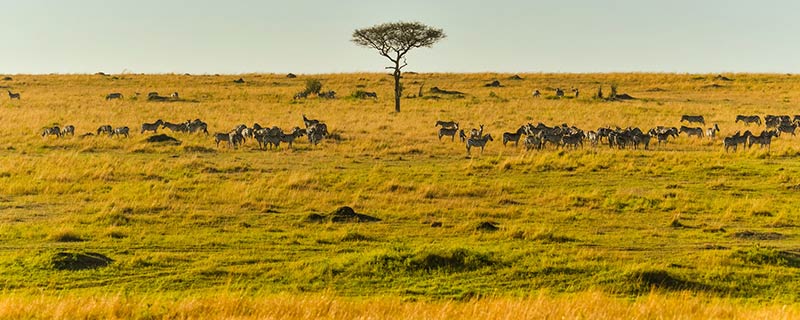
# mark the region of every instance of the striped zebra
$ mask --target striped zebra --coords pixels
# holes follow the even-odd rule
[[[698,123],[705,124],[704,117],[701,115],[682,115],[680,122],[686,121],[689,123]]]
[[[163,121],[159,118],[156,122],[152,123],[143,123],[141,127],[141,132],[139,133],[143,133],[147,131],[153,131],[153,133],[157,133],[158,128],[163,124]]]
[[[312,126],[317,124],[321,122],[320,121],[315,119],[308,119],[305,114],[302,115],[303,119],[303,122],[306,128],[307,129]]]
[[[73,125],[68,125],[64,127],[61,132],[61,135],[64,136],[68,134],[71,136],[74,136],[75,128]]]
[[[479,130],[475,128],[471,129],[470,135],[469,139],[481,138],[483,137],[484,125],[483,124],[479,125],[480,129]]]
[[[719,131],[720,131],[719,126],[715,123],[713,127],[706,129],[706,136],[713,140],[716,136]]]
[[[757,115],[746,116],[744,115],[738,115],[737,114],[735,123],[737,123],[741,121],[746,125],[750,125],[748,124],[754,123],[760,126],[761,124],[761,118]]]
[[[178,92],[172,92],[174,93],[170,94],[170,98],[174,100],[180,100],[180,98]]]
[[[525,126],[521,126],[515,133],[507,132],[503,133],[503,139],[502,141],[504,146],[506,146],[507,142],[511,141],[515,141],[515,146],[518,146],[519,141],[521,137],[521,136],[525,134],[526,130]]]
[[[564,95],[564,90],[560,88],[556,88],[555,93],[557,98],[558,97],[563,97]]]
[[[97,129],[97,133],[98,137],[100,134],[108,134],[110,137],[113,133],[113,128],[109,125],[102,125]]]
[[[227,143],[232,149],[231,134],[229,133],[215,133],[214,136],[215,142],[218,149],[219,147],[219,143],[223,141]]]
[[[129,136],[129,128],[127,127],[119,127],[121,128],[116,128],[112,131],[111,135],[112,137],[116,135],[117,136],[123,136],[126,138],[130,137]]]
[[[9,97],[11,100],[15,99],[20,100],[21,96],[20,93],[13,93],[9,90],[7,90]]]
[[[533,149],[540,150],[543,146],[541,138],[535,135],[528,135],[525,140],[526,151],[527,150],[529,151]]]
[[[123,99],[123,95],[121,93],[115,92],[114,93],[110,93],[106,95],[105,100],[122,99]]]
[[[60,137],[62,136],[61,129],[57,126],[53,126],[55,127],[45,128],[43,131],[41,135],[43,137],[51,135],[55,135],[56,137]]]
[[[581,147],[583,146],[583,142],[584,134],[582,133],[574,133],[576,134],[566,135],[562,136],[561,141],[561,145],[564,149],[568,146],[570,146],[576,149],[580,146]]]
[[[280,136],[280,142],[284,142],[287,143],[289,148],[293,148],[293,141],[297,138],[306,134],[306,131],[298,127],[294,127],[291,133],[287,134],[282,133]]]
[[[723,141],[725,152],[728,152],[729,148],[732,148],[734,152],[736,152],[739,144],[743,144],[742,140],[743,141],[746,141],[748,137],[740,135],[740,132],[736,132],[733,136],[725,137]]]
[[[688,137],[695,136],[702,138],[703,136],[703,129],[699,127],[691,127],[681,126],[679,132],[680,133],[686,133]]]
[[[777,129],[779,134],[782,133],[789,133],[793,136],[795,136],[795,130],[797,129],[798,125],[795,121],[790,124],[784,123],[780,125],[779,125]]]
[[[162,128],[166,128],[169,129],[174,132],[187,132],[188,130],[188,126],[184,123],[173,123],[166,121],[165,120],[162,124]]]
[[[335,99],[335,95],[336,95],[335,91],[331,90],[330,91],[324,92],[319,92],[318,95],[319,98],[328,99]]]
[[[459,137],[461,142],[464,143],[466,142],[467,137],[464,130],[462,129],[460,129],[459,132]]]
[[[232,145],[234,149],[237,149],[237,146],[241,146],[244,141],[244,137],[239,133],[237,133],[233,132],[229,134],[229,141],[230,145]]]
[[[445,121],[437,120],[435,124],[435,127],[439,126],[443,128],[456,128],[458,127],[458,123],[454,121]]]
[[[772,137],[777,137],[778,135],[777,130],[766,130],[761,132],[760,136],[750,136],[749,138],[748,147],[752,147],[753,144],[758,143],[761,149],[766,145],[769,152]]]
[[[454,138],[459,129],[456,127],[452,128],[448,127],[443,127],[439,129],[438,137],[440,141],[443,136],[449,136],[451,137],[451,141],[454,141]]]
[[[323,131],[315,130],[310,130],[308,133],[310,142],[314,145],[316,145],[326,136],[321,132]]]
[[[208,125],[204,122],[199,119],[195,119],[195,120],[191,122],[186,121],[188,122],[185,124],[186,129],[189,133],[202,132],[208,135],[209,133],[207,129]]]
[[[466,145],[467,154],[468,158],[470,155],[470,151],[472,147],[478,147],[481,149],[480,153],[481,155],[488,141],[493,141],[491,134],[487,134],[483,136],[478,138],[471,138],[467,140]]]

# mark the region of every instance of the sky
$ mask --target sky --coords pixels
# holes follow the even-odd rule
[[[324,73],[383,72],[389,61],[372,49],[357,46],[351,41],[353,30],[387,22],[416,21],[444,30],[447,37],[432,47],[415,49],[409,53],[406,71],[427,72],[491,72],[514,73],[538,72],[591,73],[616,72],[725,73],[734,72],[800,73],[800,0],[658,0],[552,0],[546,1],[486,0],[413,0],[393,1],[371,0],[196,1],[166,0],[121,1],[113,0],[0,0],[0,30],[4,30],[0,47],[0,74],[96,73],[188,73],[197,74],[286,73],[311,74]]]

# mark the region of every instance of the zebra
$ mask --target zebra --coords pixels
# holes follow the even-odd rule
[[[663,143],[665,144],[668,142],[668,138],[671,136],[668,132],[659,131],[654,128],[648,132],[649,135],[657,137],[656,138],[658,146],[659,145]]]
[[[319,132],[322,136],[326,136],[328,135],[328,131],[326,123],[318,122],[307,129],[309,133],[313,131],[314,132]]]
[[[111,136],[113,132],[113,130],[112,126],[108,125],[101,125],[97,130],[97,134],[98,136],[102,133],[109,134],[107,135]]]
[[[493,141],[491,134],[485,134],[487,135],[477,138],[471,138],[467,140],[466,145],[467,154],[468,158],[470,155],[470,151],[472,147],[479,147],[481,150],[480,155],[483,151],[488,141]]]
[[[169,129],[174,132],[186,132],[188,131],[188,127],[186,123],[173,123],[166,121],[165,120],[162,124],[162,128],[166,128]]]
[[[174,100],[180,100],[178,92],[172,92],[174,93],[170,94],[170,98]]]
[[[530,151],[531,149],[535,149],[540,150],[543,146],[541,138],[535,135],[528,135],[525,140],[525,142],[526,150]]]
[[[761,124],[761,118],[757,115],[746,116],[744,115],[737,115],[736,117],[736,121],[734,122],[739,123],[737,122],[741,121],[746,125],[750,125],[748,124],[754,123],[760,126]]]
[[[456,128],[460,125],[457,122],[453,121],[445,121],[437,120],[435,124],[435,127],[440,126],[443,128]]]
[[[208,135],[209,133],[207,129],[207,124],[199,119],[195,119],[194,121],[185,123],[185,127],[186,129],[189,133],[202,132]]]
[[[792,136],[796,136],[795,131],[797,129],[798,125],[795,121],[790,124],[784,123],[778,126],[777,131],[778,129],[778,133],[791,133]]]
[[[555,92],[556,96],[557,97],[563,97],[564,95],[564,91],[560,88],[556,88]]]
[[[507,142],[511,141],[515,141],[515,146],[518,146],[519,141],[521,136],[526,133],[526,128],[525,126],[521,126],[515,133],[507,132],[503,133],[503,145],[506,146]]]
[[[9,90],[7,90],[9,97],[11,100],[15,99],[20,100],[21,96],[20,93],[13,93]]]
[[[461,142],[464,143],[466,142],[467,137],[464,130],[462,129],[460,129],[459,132],[459,137]]]
[[[319,98],[330,99],[335,99],[335,91],[331,90],[330,91],[324,92],[319,92],[318,95]]]
[[[439,131],[438,136],[440,141],[443,136],[449,136],[451,137],[451,141],[454,141],[455,136],[459,129],[456,127],[452,128],[448,127],[443,127],[439,129]]]
[[[540,97],[541,95],[540,91],[538,90],[534,90],[532,94],[533,97],[536,98]]]
[[[309,94],[310,93],[306,91],[302,91],[294,95],[293,98],[294,100],[303,99],[307,98]]]
[[[280,142],[285,142],[287,143],[289,148],[293,148],[293,141],[297,138],[306,134],[305,130],[298,127],[295,127],[290,134],[286,134],[282,133],[280,136]]]
[[[577,88],[573,88],[572,91],[574,92],[576,100],[579,96],[579,89]]]
[[[129,136],[129,128],[127,127],[122,127],[120,128],[116,128],[112,131],[111,136],[113,137],[114,135],[121,136],[125,136],[125,138],[128,138]]]
[[[640,134],[633,134],[634,149],[637,149],[639,144],[643,144],[645,150],[649,150],[649,144],[651,140],[652,136],[649,134],[638,133]]]
[[[320,121],[315,119],[308,119],[304,113],[303,116],[302,114],[304,124],[306,128],[307,129],[312,126],[317,124],[321,122]]]
[[[741,137],[740,132],[736,132],[733,136],[725,137],[723,141],[725,152],[728,152],[728,148],[732,148],[735,153],[737,150],[738,145],[742,143],[742,140],[747,140],[747,136],[742,136]]]
[[[152,123],[143,123],[141,127],[141,132],[139,133],[143,133],[146,131],[153,131],[153,133],[157,133],[158,128],[164,123],[160,118],[156,122]]]
[[[566,135],[562,136],[561,141],[561,145],[565,148],[569,145],[576,149],[580,146],[580,147],[584,146],[582,142],[584,137],[584,133],[574,133],[576,134]]]
[[[244,137],[239,133],[237,133],[233,132],[229,134],[229,142],[233,147],[235,149],[244,142]]]
[[[469,139],[479,138],[477,139],[482,138],[483,135],[482,134],[484,129],[484,125],[482,123],[480,126],[479,124],[480,130],[474,128],[472,129],[471,130]]]
[[[57,137],[61,137],[62,135],[61,129],[57,126],[55,126],[53,127],[44,129],[41,135],[43,137],[51,135],[55,135]]]
[[[691,127],[681,126],[679,133],[686,133],[688,137],[695,136],[702,138],[703,136],[703,132],[702,128],[698,127]]]
[[[680,122],[686,121],[689,123],[698,123],[705,124],[704,117],[701,115],[695,115],[697,116],[691,115],[682,115]]]
[[[772,137],[777,137],[778,135],[777,131],[773,130],[766,130],[761,132],[760,136],[750,136],[749,139],[748,147],[751,147],[754,143],[758,143],[762,149],[766,145],[769,152]]]
[[[215,133],[214,136],[215,142],[218,149],[219,147],[219,143],[223,141],[227,142],[230,148],[231,147],[232,147],[231,133]]]
[[[706,136],[713,140],[714,138],[715,140],[716,135],[720,130],[718,125],[715,123],[713,127],[706,129]]]
[[[317,145],[325,136],[321,130],[309,130],[308,133],[309,140],[313,145]],[[317,127],[313,127],[312,129],[316,128]]]
[[[61,135],[64,136],[68,134],[72,136],[74,136],[75,128],[73,125],[68,125],[64,127],[61,132]]]
[[[106,95],[105,100],[122,99],[123,99],[123,95],[121,93],[115,92],[114,93],[110,93]]]

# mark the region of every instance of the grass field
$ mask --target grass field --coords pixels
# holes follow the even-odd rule
[[[773,141],[771,148],[725,153],[720,139],[680,138],[651,150],[619,150],[606,147],[533,151],[500,143],[501,134],[527,123],[570,124],[590,131],[602,126],[680,126],[681,114],[701,114],[709,126],[718,122],[722,136],[753,128],[734,122],[736,114],[800,114],[800,77],[780,74],[729,74],[727,80],[711,75],[677,74],[521,74],[522,80],[510,80],[511,74],[406,74],[403,79],[406,90],[401,113],[393,113],[391,77],[381,74],[300,75],[296,80],[273,74],[246,74],[244,84],[233,83],[237,76],[127,75],[12,75],[0,85],[21,95],[21,100],[0,99],[0,317],[126,317],[381,318],[504,318],[508,317],[629,318],[797,318],[800,286],[800,213],[800,139],[785,134]],[[212,133],[228,131],[240,123],[289,128],[302,125],[302,115],[326,121],[333,137],[314,147],[302,138],[293,149],[262,151],[251,140],[238,150],[215,146],[211,136],[167,133],[183,142],[179,145],[149,144],[138,130],[142,122],[204,119]],[[436,120],[456,120],[466,130],[482,124],[497,139],[467,158],[463,143],[437,139]],[[131,127],[132,137],[40,137],[44,126],[75,125],[78,136],[105,124]],[[328,214],[343,205],[382,220],[376,223],[312,222],[311,214]],[[310,78],[322,80],[323,90],[335,90],[340,98],[292,100]],[[607,95],[612,84],[637,100],[607,101],[591,98],[600,85]],[[150,102],[133,92],[181,93],[181,102]],[[556,99],[549,88],[581,88],[581,97]],[[84,252],[114,260],[103,268],[78,258]],[[356,90],[377,91],[379,100],[347,97]],[[433,95],[430,87],[465,92],[464,96]],[[109,92],[122,92],[126,99],[105,101]],[[483,86],[498,79],[504,87]],[[276,308],[286,308],[286,314],[270,313]],[[537,88],[544,97],[530,97]],[[499,229],[480,228],[488,222]]]

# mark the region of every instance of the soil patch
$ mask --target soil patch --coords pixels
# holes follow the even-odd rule
[[[57,270],[80,270],[95,269],[107,266],[114,261],[107,256],[97,253],[88,252],[82,253],[58,252],[52,256],[51,261],[52,267]]]
[[[463,95],[464,93],[457,91],[453,91],[441,89],[437,87],[432,87],[430,90],[430,92],[436,94],[455,95]]]
[[[757,240],[776,240],[783,239],[785,236],[782,234],[775,232],[756,232],[747,230],[749,231],[743,231],[734,233],[733,237],[738,239]]]
[[[172,137],[165,134],[157,134],[159,135],[154,135],[147,138],[145,142],[152,143],[165,143],[169,144],[180,145],[181,143],[182,142],[177,139]]]
[[[495,80],[490,83],[483,85],[486,87],[502,87],[501,83],[497,80]]]
[[[486,222],[482,222],[476,227],[476,231],[482,231],[493,232],[499,230],[499,226],[498,228],[495,223],[484,221]]]
[[[371,216],[365,214],[357,213],[351,208],[347,206],[344,206],[339,208],[327,215],[312,213],[307,216],[303,219],[304,222],[323,223],[323,222],[346,223],[377,222],[382,220],[381,219]]]
[[[523,80],[523,78],[518,75],[514,75],[514,76],[509,77],[509,80]]]

